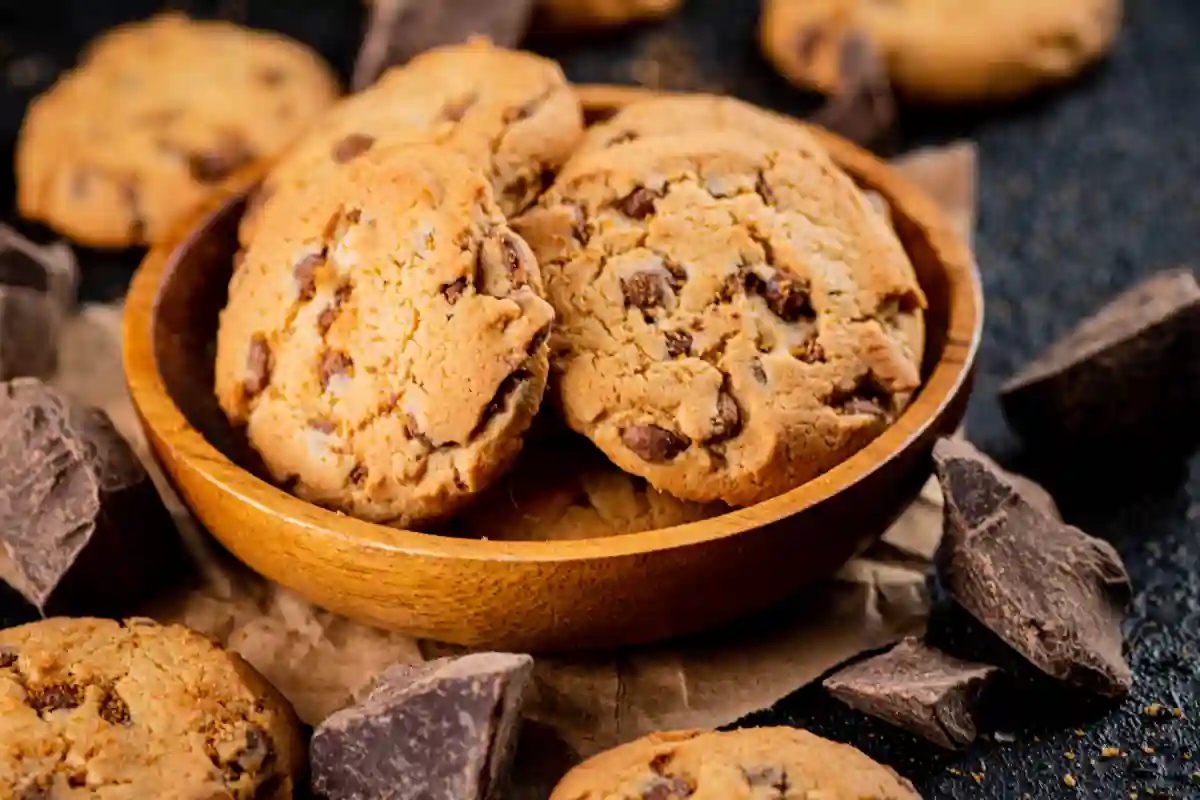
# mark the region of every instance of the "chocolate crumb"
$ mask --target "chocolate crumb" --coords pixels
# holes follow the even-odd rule
[[[620,209],[625,215],[634,219],[644,219],[654,212],[654,201],[659,197],[657,193],[645,187],[641,187],[634,190],[620,202]]]

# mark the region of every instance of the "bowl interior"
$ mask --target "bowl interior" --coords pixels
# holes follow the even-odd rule
[[[622,473],[584,438],[566,429],[546,402],[515,468],[466,511],[444,527],[426,532],[459,537],[484,537],[495,540],[567,540],[590,539],[678,526],[706,519],[742,513],[720,504],[685,503],[655,491],[639,478]],[[266,473],[241,431],[228,423],[213,393],[215,342],[219,313],[224,306],[237,242],[237,227],[246,204],[244,196],[227,201],[193,230],[171,253],[156,295],[152,331],[153,355],[167,393],[190,425],[213,447],[237,465],[262,478]],[[895,229],[908,253],[928,299],[922,374],[927,379],[943,360],[950,323],[952,295],[964,276],[950,275],[935,246],[925,221],[913,218],[903,197],[896,197],[894,184],[842,162],[848,173],[864,188],[879,192],[890,205]],[[779,517],[798,510],[795,502],[783,503],[794,491],[757,506],[756,510],[779,502]],[[832,493],[839,487],[834,473],[850,471],[846,463],[821,478]],[[903,416],[920,413],[925,384]],[[956,384],[965,376],[970,359],[960,365]],[[746,527],[732,517],[725,531]],[[854,471],[864,476],[870,469],[859,463]],[[808,498],[809,505],[821,499],[819,491]],[[896,441],[893,453],[902,449],[905,441]]]

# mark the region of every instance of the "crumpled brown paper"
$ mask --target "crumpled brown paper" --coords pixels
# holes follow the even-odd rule
[[[832,579],[768,613],[699,636],[652,646],[579,656],[538,656],[526,715],[529,722],[518,761],[535,768],[520,774],[514,797],[545,797],[547,786],[571,764],[598,751],[662,728],[717,727],[769,706],[849,658],[923,630],[928,610],[924,575],[941,535],[941,494],[932,480],[877,544],[842,568]],[[430,658],[453,649],[359,624],[319,609],[239,565],[196,524],[151,459],[120,377],[120,306],[88,306],[66,325],[56,385],[80,401],[103,407],[146,462],[197,563],[197,579],[144,611],[153,618],[184,623],[239,651],[292,701],[303,720],[314,725],[355,695],[389,664]],[[974,215],[975,151],[971,144],[910,154],[900,167],[944,204],[965,237],[969,235]]]

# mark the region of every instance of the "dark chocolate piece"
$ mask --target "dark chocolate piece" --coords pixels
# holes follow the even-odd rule
[[[487,36],[496,46],[513,47],[519,42],[528,27],[534,0],[441,0],[435,3],[424,0],[371,0],[367,27],[354,69],[351,89],[359,91],[369,86],[388,68],[403,64],[418,54],[430,48],[463,42],[474,36]]]
[[[101,410],[73,405],[59,393],[36,379],[23,378],[0,384],[0,541],[10,558],[13,586],[43,615],[82,613],[96,615],[125,613],[151,589],[175,577],[181,551],[176,529],[141,463]]]
[[[7,286],[18,286],[48,293],[63,316],[67,315],[75,305],[79,274],[77,262],[70,247],[61,242],[45,246],[38,246],[8,226],[0,225],[0,284]]]
[[[926,645],[913,637],[902,641],[889,651],[842,669],[824,681],[823,686],[832,695],[856,710],[874,716],[949,749],[956,749],[972,743],[977,735],[977,714],[983,694],[994,682],[1000,671],[994,666],[960,660]]]
[[[810,117],[809,121],[864,146],[883,145],[894,132],[896,117],[895,99],[883,61],[876,46],[861,32],[853,31],[842,40],[840,58],[841,89]]]
[[[322,800],[480,800],[498,797],[503,790],[517,739],[523,694],[532,674],[533,659],[526,655],[480,653],[454,658],[444,658],[418,665],[395,665],[382,674],[364,701],[335,713],[315,729],[310,750],[313,794]]]
[[[1188,455],[1200,445],[1200,309],[1200,288],[1190,269],[1161,272],[1120,295],[1015,375],[1001,388],[1001,402],[1008,421],[1026,442],[1052,449],[1069,449],[1078,454],[1103,450],[1150,451],[1160,458],[1166,453]]]
[[[1121,559],[1110,544],[1052,518],[1028,500],[965,440],[942,438],[934,447],[935,468],[945,497],[945,533],[937,559],[939,578],[956,602],[1033,665],[1056,679],[1112,697],[1127,693],[1133,680],[1122,654],[1121,624],[1131,595],[1129,579]]]
[[[53,374],[57,365],[57,342],[62,319],[59,309],[48,293],[24,287],[0,285],[0,381],[24,376],[44,378]]]

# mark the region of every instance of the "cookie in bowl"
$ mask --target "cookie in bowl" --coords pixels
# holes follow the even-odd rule
[[[552,338],[555,398],[571,428],[588,437],[618,466],[681,499],[747,506],[783,493],[828,470],[864,446],[898,417],[919,385],[925,299],[904,249],[886,221],[823,151],[786,149],[725,132],[643,138],[599,151],[571,163],[533,209],[514,223],[536,253],[557,318]]]
[[[548,371],[546,336],[554,313],[543,297],[539,268],[527,244],[509,228],[494,198],[488,176],[458,154],[429,144],[369,147],[314,182],[283,187],[262,210],[256,237],[241,255],[230,282],[228,304],[220,315],[215,366],[217,398],[230,421],[242,427],[272,477],[303,499],[365,520],[400,526],[420,525],[447,516],[500,475],[514,459],[542,398]]]
[[[328,67],[307,47],[276,34],[248,30],[225,22],[193,21],[175,12],[115,28],[90,46],[78,66],[32,103],[18,137],[15,167],[19,210],[24,217],[45,223],[78,242],[93,246],[118,247],[161,242],[173,228],[221,193],[237,173],[280,154],[336,97],[338,87]]]

